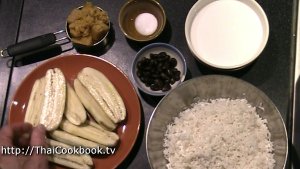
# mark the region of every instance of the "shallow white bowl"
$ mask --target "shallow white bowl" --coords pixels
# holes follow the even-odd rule
[[[193,6],[188,13],[185,24],[185,34],[189,49],[190,49],[197,59],[206,64],[213,67],[223,69],[237,69],[249,64],[257,58],[266,46],[269,34],[269,26],[267,17],[263,10],[257,2],[253,0],[224,0],[220,1],[212,0],[198,0]]]

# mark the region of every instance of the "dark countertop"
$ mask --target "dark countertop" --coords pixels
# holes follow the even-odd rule
[[[267,1],[259,0],[257,1],[265,11],[269,20],[270,30],[270,36],[266,47],[258,59],[251,65],[243,69],[232,72],[220,72],[207,67],[196,61],[189,50],[185,41],[184,28],[185,19],[189,10],[197,0],[191,0],[187,1],[183,0],[166,0],[160,2],[164,8],[168,19],[164,33],[154,42],[164,42],[172,44],[180,50],[186,59],[188,67],[188,78],[211,74],[222,74],[234,76],[242,79],[254,85],[270,97],[280,111],[285,122],[289,133],[289,137],[291,137],[291,126],[292,110],[291,112],[294,74],[294,51],[295,31],[293,14],[296,2],[280,0]],[[39,35],[64,29],[65,25],[65,20],[71,9],[81,5],[83,2],[78,0],[68,1],[54,0],[50,1],[28,0],[24,1],[10,0],[0,1],[0,19],[6,22],[0,28],[0,34],[4,38],[0,43],[0,47],[4,48],[8,45],[13,44],[16,40],[21,41]],[[108,51],[99,57],[106,59],[116,65],[122,70],[129,75],[131,67],[130,66],[137,51],[146,44],[140,44],[126,39],[122,33],[118,25],[118,13],[124,1],[95,1],[94,3],[99,6],[108,11],[114,31],[114,42]],[[134,148],[128,157],[119,168],[150,168],[147,159],[145,145],[145,132],[151,114],[160,98],[153,97],[138,93],[143,107],[141,128],[138,139]],[[11,76],[9,76],[10,69],[6,65],[6,59],[0,59],[0,107],[5,114],[4,121],[6,122],[7,116],[12,98],[18,86],[27,74],[43,62],[39,62],[20,67],[13,67]],[[4,107],[7,86],[9,86],[7,102],[6,107]],[[77,53],[74,49],[62,54],[73,53]],[[19,23],[19,15],[22,16]]]
[[[17,40],[19,24],[20,17],[21,15],[22,5],[23,5],[22,1],[12,0],[14,1],[0,1],[0,19],[2,23],[0,27],[0,35],[1,39],[0,44],[0,49],[4,49],[10,44],[14,44]],[[11,59],[9,58],[1,58],[0,61],[0,111],[1,109],[0,116],[0,120],[2,123],[2,115],[5,109],[4,109],[6,102],[6,96],[9,82],[9,78],[11,73],[11,69],[7,66],[7,62]],[[11,12],[11,11],[15,11],[16,12]]]

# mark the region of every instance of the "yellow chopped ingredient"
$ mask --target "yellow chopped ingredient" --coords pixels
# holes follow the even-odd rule
[[[67,19],[68,27],[70,33],[70,37],[73,42],[85,45],[90,46],[100,41],[106,34],[109,30],[109,20],[107,12],[99,9],[99,8],[95,6],[90,2],[86,2],[82,8],[79,8],[73,9]]]

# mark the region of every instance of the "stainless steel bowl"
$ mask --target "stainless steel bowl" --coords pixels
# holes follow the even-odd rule
[[[97,42],[90,46],[84,45],[79,43],[75,43],[72,39],[69,29],[69,25],[67,21],[66,20],[65,28],[67,36],[72,42],[74,47],[75,48],[80,51],[87,52],[92,51],[90,50],[95,50],[104,48],[109,42],[109,34],[111,30],[111,27],[110,18],[108,18],[109,22],[108,23],[108,30],[104,36]],[[97,6],[97,8],[101,11],[103,11],[103,9]],[[81,6],[76,9],[81,9],[84,7],[82,6]]]
[[[179,112],[185,109],[195,102],[195,99],[199,100],[223,98],[240,99],[245,98],[252,106],[257,107],[261,106],[264,107],[264,111],[257,109],[259,116],[268,121],[267,126],[271,134],[271,140],[274,146],[274,159],[276,160],[275,169],[283,169],[286,163],[288,151],[288,145],[286,128],[280,113],[272,101],[261,91],[254,86],[242,80],[227,76],[213,75],[196,78],[184,82],[165,96],[160,102],[154,111],[152,115],[147,129],[146,138],[146,147],[148,159],[150,164],[153,169],[161,169],[166,168],[167,162],[163,154],[164,147],[163,146],[164,135],[167,129],[167,125],[173,122],[174,117],[178,117]]]

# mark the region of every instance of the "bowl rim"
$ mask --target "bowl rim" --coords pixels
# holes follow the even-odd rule
[[[136,87],[137,85],[138,89],[145,93],[149,95],[156,96],[163,96],[165,95],[171,91],[183,82],[184,82],[186,76],[187,70],[187,64],[183,54],[174,46],[170,44],[159,42],[155,43],[152,43],[145,46],[137,52],[131,66],[131,76]],[[152,91],[144,90],[140,85],[137,78],[138,78],[135,72],[136,68],[137,61],[141,56],[144,52],[155,47],[161,47],[168,48],[176,53],[182,60],[182,67],[183,65],[182,75],[180,78],[180,79],[176,85],[175,85],[168,91],[162,92],[164,91]]]
[[[251,9],[252,9],[252,11],[256,13],[261,23],[263,30],[263,35],[260,46],[258,48],[253,56],[241,63],[233,65],[226,66],[218,64],[216,64],[206,60],[205,57],[201,57],[200,55],[197,55],[197,53],[193,48],[193,46],[190,37],[190,32],[191,26],[195,18],[195,16],[192,18],[193,13],[197,13],[199,12],[205,7],[210,4],[217,1],[213,0],[198,0],[192,7],[189,11],[185,21],[185,38],[187,42],[189,48],[195,58],[199,61],[206,64],[206,65],[219,69],[230,70],[234,70],[245,67],[257,59],[265,48],[267,44],[269,36],[269,23],[266,14],[263,9],[259,4],[259,3],[254,0],[236,0],[241,3],[242,3]],[[203,6],[198,10],[197,11],[198,6]]]
[[[161,34],[165,27],[166,23],[166,14],[164,9],[160,3],[156,0],[129,0],[124,3],[119,11],[118,18],[118,23],[121,30],[124,35],[129,39],[139,42],[145,42],[150,41],[156,38]],[[151,36],[151,38],[145,39],[137,39],[129,35],[125,30],[122,25],[121,18],[122,15],[124,11],[127,7],[133,3],[138,3],[143,1],[147,1],[152,3],[159,7],[160,10],[163,16],[162,23],[162,24],[161,28],[156,30]],[[153,35],[155,36],[152,36]]]
[[[72,39],[69,32],[69,24],[67,20],[66,19],[65,26],[65,30],[67,37],[73,44],[78,45],[84,47],[94,47],[100,44],[104,41],[105,41],[110,31],[111,27],[110,19],[107,11],[103,10],[101,7],[94,5],[96,7],[100,10],[105,12],[107,13],[108,21],[108,30],[105,35],[101,38],[101,40],[97,42],[92,45],[85,45],[72,41]],[[82,6],[80,6],[74,9],[80,9],[84,7]],[[70,14],[69,12],[69,14],[68,17]]]
[[[198,79],[196,80],[198,80],[202,78],[217,77],[230,78],[238,81],[250,86],[252,88],[253,88],[258,91],[261,95],[261,97],[263,97],[270,101],[269,103],[274,107],[276,111],[279,115],[279,120],[281,121],[283,125],[285,138],[286,144],[285,158],[283,166],[283,169],[286,167],[287,160],[289,153],[289,141],[287,132],[286,125],[281,114],[278,109],[274,102],[261,90],[252,84],[248,82],[238,78],[226,75],[206,75],[202,76],[190,79],[179,84],[178,87],[185,85],[191,81]],[[168,93],[159,101],[157,105],[152,112],[148,123],[147,126],[145,138],[146,150],[147,159],[151,169],[154,169],[153,165],[151,162],[148,149],[149,149],[149,129],[152,123],[153,118],[157,112],[158,107],[160,106],[165,99],[169,95],[173,92],[173,90]]]

